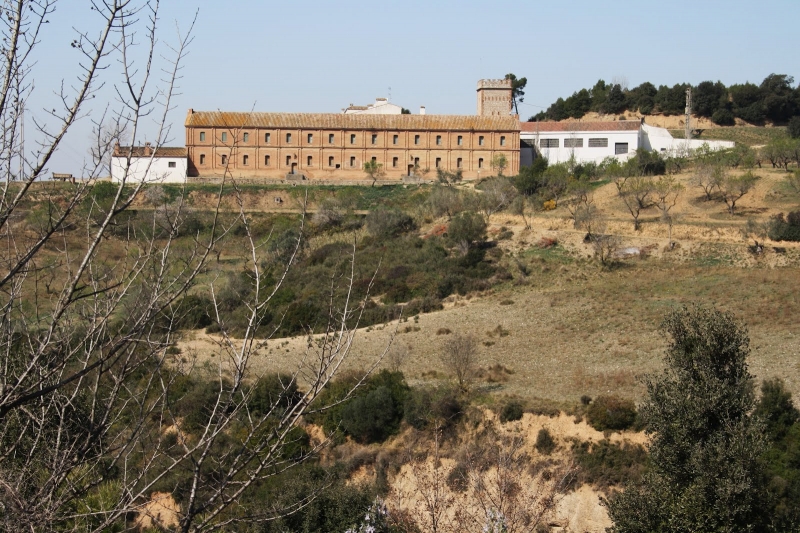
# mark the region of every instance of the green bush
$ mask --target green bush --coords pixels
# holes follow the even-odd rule
[[[720,108],[715,111],[710,119],[716,124],[722,126],[731,126],[735,125],[735,117],[732,111],[725,108]]]
[[[347,402],[342,412],[342,427],[345,432],[361,443],[381,442],[391,434],[396,427],[396,423],[400,406],[396,405],[390,390],[386,386],[381,386],[363,396],[359,396]]]
[[[380,208],[369,213],[366,218],[365,223],[368,232],[376,237],[383,238],[392,238],[415,229],[415,225],[413,219],[408,215],[400,210]]]
[[[241,504],[255,514],[267,513],[272,514],[281,509],[290,508],[300,501],[308,503],[292,513],[283,513],[274,520],[265,522],[258,530],[264,533],[288,533],[343,532],[355,524],[361,523],[366,512],[376,497],[375,487],[370,484],[351,484],[346,482],[346,473],[340,465],[328,469],[310,464],[291,469],[277,476],[268,484],[262,487]],[[314,498],[308,498],[313,493]]]
[[[255,416],[262,416],[267,414],[274,408],[273,414],[280,417],[285,410],[295,405],[301,398],[296,382],[292,376],[283,374],[273,373],[261,377],[252,386],[247,403],[249,409]]]
[[[423,430],[433,425],[442,428],[449,427],[456,423],[463,415],[464,407],[455,389],[448,387],[438,388],[417,388],[411,389],[404,406],[404,421],[418,430]]]
[[[212,320],[211,315],[213,311],[213,305],[211,299],[203,296],[195,295],[186,295],[185,297],[174,303],[172,307],[164,310],[159,320],[159,324],[166,329],[168,328],[184,330],[205,328],[212,324]]]
[[[791,138],[800,138],[800,114],[799,116],[795,116],[790,119],[787,126],[787,131]]]
[[[516,421],[521,419],[523,415],[524,411],[523,407],[521,403],[514,401],[512,401],[505,404],[502,409],[500,415],[500,421],[504,423],[511,421]]]
[[[574,445],[572,450],[575,461],[579,467],[577,482],[582,483],[589,483],[602,488],[613,486],[620,486],[624,484],[638,481],[646,470],[648,458],[647,451],[641,446],[626,443],[620,446],[604,439],[597,443],[584,442]]]
[[[541,428],[537,434],[537,438],[535,443],[535,447],[538,452],[546,455],[550,455],[554,451],[556,447],[556,443],[551,434],[546,428]]]
[[[773,216],[770,220],[768,227],[768,235],[770,239],[777,241],[785,241],[800,242],[800,211],[789,212],[788,217],[784,217],[783,213]]]
[[[636,420],[637,413],[635,405],[632,401],[613,396],[600,396],[595,399],[589,407],[587,411],[588,420],[591,426],[600,431],[611,430],[623,430],[632,427]]]
[[[487,226],[485,220],[480,214],[472,212],[462,212],[455,216],[451,221],[448,228],[448,240],[456,244],[464,244],[470,247],[475,243],[482,243],[485,239]]]
[[[358,375],[346,375],[329,386],[318,399],[319,407],[333,405],[328,409],[308,417],[309,421],[322,424],[327,431],[342,430],[345,434],[362,443],[378,442],[384,440],[399,429],[400,422],[403,418],[403,407],[410,391],[402,373],[383,370],[369,377],[349,400],[339,403],[358,381]]]

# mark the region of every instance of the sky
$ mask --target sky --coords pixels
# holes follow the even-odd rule
[[[626,81],[631,88],[647,80],[656,85],[720,80],[727,85],[749,81],[757,84],[771,73],[788,74],[800,81],[800,58],[796,45],[796,22],[800,13],[800,0],[764,0],[758,3],[732,0],[650,2],[619,0],[604,2],[573,0],[569,2],[442,0],[365,1],[163,0],[158,13],[157,50],[149,94],[164,86],[162,72],[176,42],[191,28],[192,39],[181,65],[177,92],[167,117],[169,145],[184,146],[183,123],[187,109],[280,112],[339,112],[350,104],[365,105],[382,96],[416,113],[423,104],[429,114],[475,114],[477,80],[502,77],[509,72],[529,80],[519,115],[524,120],[579,89],[592,87],[597,80]],[[50,125],[45,111],[59,105],[55,95],[63,81],[68,90],[79,71],[79,53],[69,45],[79,31],[97,34],[99,19],[86,0],[60,0],[33,56],[33,89],[26,107],[26,149],[33,149],[37,134],[33,120]],[[102,121],[103,110],[119,108],[118,90],[124,91],[118,53],[107,57],[98,90],[49,166],[50,172],[70,172],[79,176],[91,144],[92,122]],[[136,79],[140,81],[144,70],[147,35],[142,26],[137,34]],[[156,137],[159,110],[153,109],[137,137],[137,143]]]

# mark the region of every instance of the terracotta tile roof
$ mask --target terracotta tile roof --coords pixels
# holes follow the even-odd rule
[[[188,114],[185,123],[186,127],[220,127],[237,128],[244,127],[318,129],[376,130],[427,130],[456,131],[503,131],[514,132],[520,129],[518,118],[511,116],[424,115],[341,114],[303,113],[259,113],[194,111]]]
[[[172,158],[187,157],[187,149],[184,147],[170,147],[162,146],[155,149],[155,154],[151,157],[172,157]],[[134,146],[132,153],[132,157],[150,157],[151,155],[145,153],[146,148],[153,148],[142,146]],[[114,156],[126,157],[131,149],[130,147],[120,146],[117,152],[116,148],[115,150]]]
[[[542,133],[551,132],[581,132],[586,131],[590,132],[605,131],[633,131],[638,130],[641,124],[639,120],[628,120],[624,121],[614,121],[580,122],[575,121],[567,122],[525,122],[521,123],[521,132],[538,132]]]

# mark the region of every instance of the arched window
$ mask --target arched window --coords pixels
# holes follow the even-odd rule
[[[248,165],[249,160],[249,156],[247,155],[243,155],[242,163],[244,166]]]

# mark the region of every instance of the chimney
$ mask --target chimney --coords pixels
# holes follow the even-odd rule
[[[144,147],[144,151],[143,153],[145,157],[151,156],[152,155],[151,144],[150,142],[146,142]]]
[[[419,113],[420,115],[424,115],[426,114],[426,110],[425,106],[420,106],[420,110]]]
[[[113,149],[113,155],[115,156],[119,156],[120,154],[120,146],[119,141],[115,141],[115,143]]]

